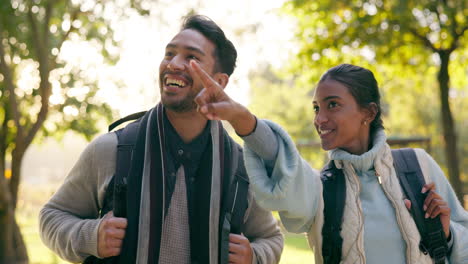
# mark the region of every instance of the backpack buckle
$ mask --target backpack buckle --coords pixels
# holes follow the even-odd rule
[[[435,248],[432,252],[432,256],[434,259],[435,263],[445,263],[446,252],[446,248],[442,246]]]

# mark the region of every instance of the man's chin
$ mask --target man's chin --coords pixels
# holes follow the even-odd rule
[[[193,111],[197,109],[197,105],[192,101],[193,102],[169,102],[166,100],[162,100],[161,102],[165,108],[173,112],[180,113],[185,113]]]

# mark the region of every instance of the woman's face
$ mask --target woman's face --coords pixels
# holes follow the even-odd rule
[[[369,126],[371,120],[369,110],[360,107],[350,92],[348,88],[339,82],[329,79],[320,83],[316,88],[313,101],[314,112],[315,112],[314,124],[321,139],[322,149],[329,150],[337,148],[344,149],[350,153],[358,155],[367,151],[369,144]]]

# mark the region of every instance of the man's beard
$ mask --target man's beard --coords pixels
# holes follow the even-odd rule
[[[177,101],[167,100],[165,96],[162,96],[161,101],[164,106],[165,107],[170,110],[174,112],[181,113],[189,112],[196,109],[197,105],[194,100],[196,96],[197,95],[189,94],[186,97],[181,100]]]

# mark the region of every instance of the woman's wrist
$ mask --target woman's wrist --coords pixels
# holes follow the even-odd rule
[[[256,121],[257,123],[255,116],[245,107],[239,104],[239,111],[238,113],[234,115],[233,119],[229,120],[228,120],[231,125],[239,136],[246,136],[254,132],[256,125]]]

